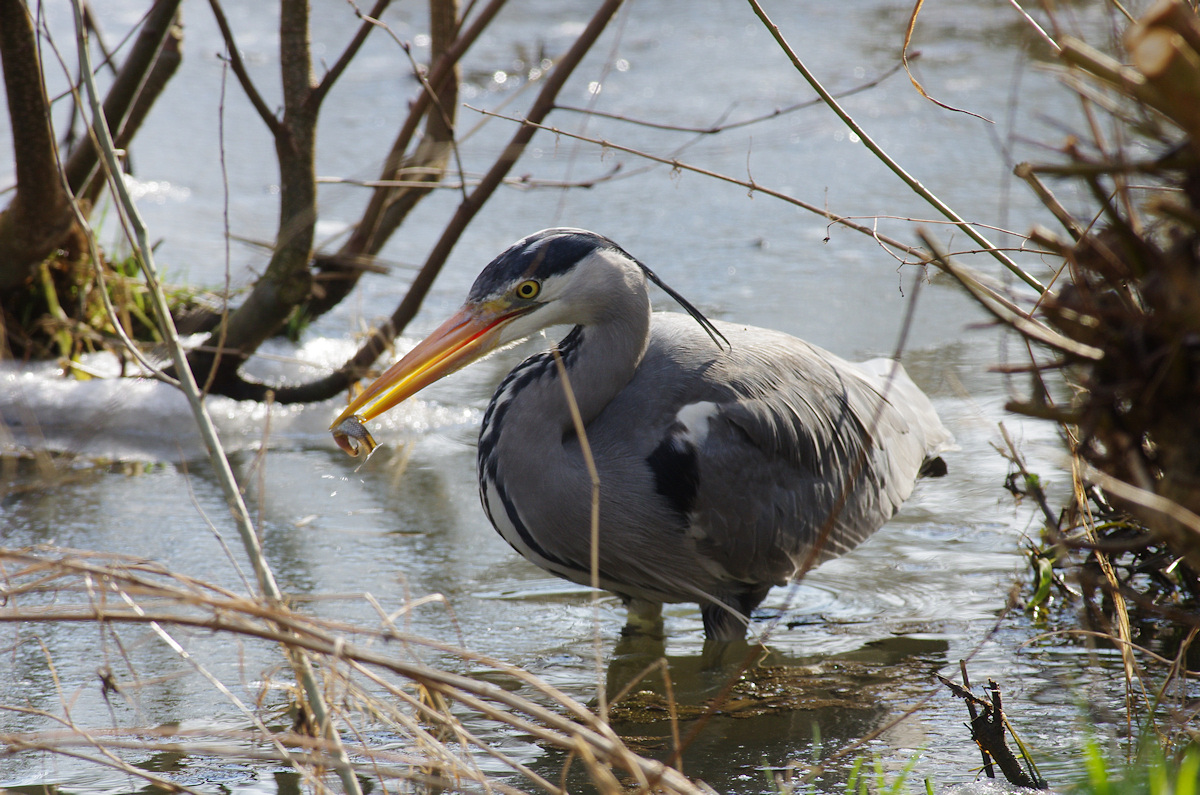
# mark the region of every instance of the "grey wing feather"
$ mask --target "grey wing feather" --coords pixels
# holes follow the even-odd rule
[[[709,370],[707,381],[721,397],[708,418],[707,432],[697,447],[700,488],[690,516],[690,532],[700,553],[723,566],[725,576],[734,580],[783,583],[801,566],[814,564],[852,549],[891,517],[910,494],[925,459],[950,441],[928,400],[900,367],[885,359],[858,366],[794,338],[760,329],[723,328],[734,350]]]

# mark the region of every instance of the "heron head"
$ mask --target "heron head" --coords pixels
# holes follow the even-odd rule
[[[520,340],[543,328],[562,323],[586,325],[614,311],[620,311],[640,302],[615,300],[622,293],[645,294],[647,281],[654,283],[670,296],[701,325],[718,346],[728,343],[703,314],[646,266],[609,238],[590,231],[574,228],[551,228],[534,233],[514,244],[486,267],[477,278],[468,296],[468,303],[483,304],[525,294],[546,310],[505,326],[504,342]]]
[[[645,275],[637,261],[610,239],[587,230],[568,228],[554,228],[540,231],[518,241],[485,267],[470,289],[465,306],[516,308],[529,308],[500,327],[499,345],[517,341],[548,327],[563,324],[588,326],[614,312],[627,311],[634,307],[647,312],[648,301]]]
[[[720,334],[694,307],[610,239],[582,229],[556,228],[543,230],[521,239],[487,265],[476,279],[459,311],[399,360],[351,402],[330,427],[341,446],[351,449],[346,437],[363,433],[361,423],[386,411],[432,383],[499,348],[528,337],[543,329],[560,324],[587,325],[614,313],[637,307],[648,313],[647,280],[653,281],[679,302],[717,340]],[[637,298],[626,301],[616,300],[621,294]]]
[[[604,282],[645,290],[645,277],[634,259],[608,238],[580,229],[547,229],[520,240],[486,266],[475,281],[462,308],[380,376],[350,403],[331,426],[342,447],[345,436],[337,428],[353,418],[363,421],[373,419],[434,382],[497,349],[527,337],[544,328],[565,323],[587,323],[596,312],[603,311]],[[580,267],[592,260],[609,267]]]

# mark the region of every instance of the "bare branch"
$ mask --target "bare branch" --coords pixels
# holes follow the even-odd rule
[[[882,234],[871,228],[851,221],[848,216],[840,216],[783,192],[766,187],[752,181],[738,178],[692,165],[672,157],[664,157],[606,140],[593,138],[535,122],[532,118],[517,118],[468,106],[467,107],[482,114],[511,121],[526,127],[545,130],[559,136],[566,137],[594,144],[604,149],[619,151],[669,166],[674,170],[687,171],[744,187],[751,191],[775,198],[824,217],[829,221],[869,236],[876,240],[924,261],[927,255],[923,250]],[[969,222],[960,219],[955,226],[970,226]]]
[[[565,83],[621,4],[623,0],[605,0],[568,52],[561,58],[547,79],[529,112],[530,123],[520,127],[495,163],[476,188],[459,206],[401,303],[385,323],[372,331],[357,353],[339,369],[327,377],[303,386],[272,388],[240,380],[233,394],[226,390],[227,395],[241,399],[261,399],[271,390],[277,403],[313,402],[333,397],[363,375],[414,316],[463,231],[508,174],[539,127],[538,123],[553,109],[555,99]]]
[[[499,158],[474,191],[462,202],[402,301],[387,323],[375,331],[349,364],[355,364],[368,357],[372,363],[386,346],[407,324],[415,315],[434,280],[463,231],[515,164],[536,132],[538,123],[553,109],[555,99],[565,83],[620,6],[623,0],[605,0],[571,48],[558,63],[544,85],[528,114],[531,124],[519,128]]]
[[[1012,273],[1040,294],[1047,289],[1036,279],[1025,271],[1013,260],[997,248],[953,210],[888,155],[873,139],[835,100],[805,65],[783,36],[778,26],[773,23],[757,0],[748,0],[755,13],[797,70],[830,107],[859,138],[863,144],[909,187],[946,217],[959,224],[965,233],[987,250]]]
[[[105,116],[111,126],[110,132],[118,142],[118,149],[131,137],[124,132],[132,112],[149,80],[151,72],[156,68],[171,31],[173,21],[182,0],[156,0],[145,20],[128,56],[117,72],[117,76],[106,95],[104,103]],[[92,138],[85,136],[67,159],[64,170],[68,184],[73,192],[79,193],[97,167],[99,156]],[[133,124],[130,133],[137,127]]]
[[[313,109],[319,108],[329,91],[356,55],[375,25],[392,0],[377,0],[375,5],[365,17],[356,7],[356,12],[363,21],[355,35],[337,60],[309,95],[309,102]]]
[[[415,205],[433,190],[445,170],[449,151],[457,152],[454,134],[454,124],[458,99],[458,60],[486,28],[506,0],[492,0],[462,33],[456,2],[430,2],[430,22],[433,52],[437,54],[431,74],[427,77],[413,64],[423,89],[411,104],[408,115],[384,162],[380,181],[400,180],[423,183],[415,186],[376,186],[360,221],[336,253],[318,255],[314,264],[318,275],[313,297],[301,310],[310,318],[318,317],[331,309],[353,290],[363,270],[355,264],[376,255]],[[426,135],[409,155],[408,150],[420,121],[425,117]],[[384,26],[411,59],[411,49]]]
[[[423,84],[430,87],[436,92],[453,73],[458,62],[468,49],[478,38],[503,6],[507,0],[491,0],[468,27],[436,61],[427,80]],[[393,176],[399,170],[419,124],[433,101],[433,94],[427,89],[419,94],[413,102],[409,114],[386,159],[382,172],[385,179]],[[378,189],[374,195],[361,221],[343,250],[377,253],[378,247],[371,251],[378,237],[376,230],[381,221],[381,216],[389,195],[386,189]]]
[[[13,137],[14,160],[17,179],[17,190],[9,205],[0,214],[0,291],[16,287],[31,277],[38,264],[56,248],[73,227],[75,220],[59,169],[57,149],[33,25],[26,4],[20,0],[0,0],[0,54]]]
[[[263,121],[275,137],[283,133],[283,126],[272,110],[267,105],[255,87],[248,73],[219,0],[209,0],[215,18],[226,44],[231,66],[243,90]]]

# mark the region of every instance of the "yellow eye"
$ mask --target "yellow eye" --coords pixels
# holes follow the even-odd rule
[[[520,283],[516,288],[515,292],[518,297],[522,299],[529,300],[534,298],[540,293],[540,283],[535,280],[527,280]]]

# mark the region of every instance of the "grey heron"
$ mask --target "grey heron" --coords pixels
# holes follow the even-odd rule
[[[849,551],[885,523],[909,496],[919,476],[946,471],[938,455],[952,442],[928,398],[890,358],[855,364],[781,332],[708,320],[646,267],[610,239],[583,229],[546,229],[520,240],[483,268],[461,309],[363,391],[330,426],[343,449],[358,452],[352,437],[373,444],[362,425],[437,380],[493,351],[551,326],[571,327],[556,349],[532,356],[515,367],[497,388],[483,418],[476,455],[482,505],[495,528],[518,553],[555,575],[589,586],[596,567],[600,587],[618,594],[629,608],[630,628],[659,622],[662,603],[699,603],[708,639],[742,639],[752,612],[772,589],[826,559]],[[648,283],[659,284],[691,314],[651,313]],[[593,486],[584,444],[598,476],[598,548],[593,562]],[[585,428],[583,441],[576,432],[576,417]]]

